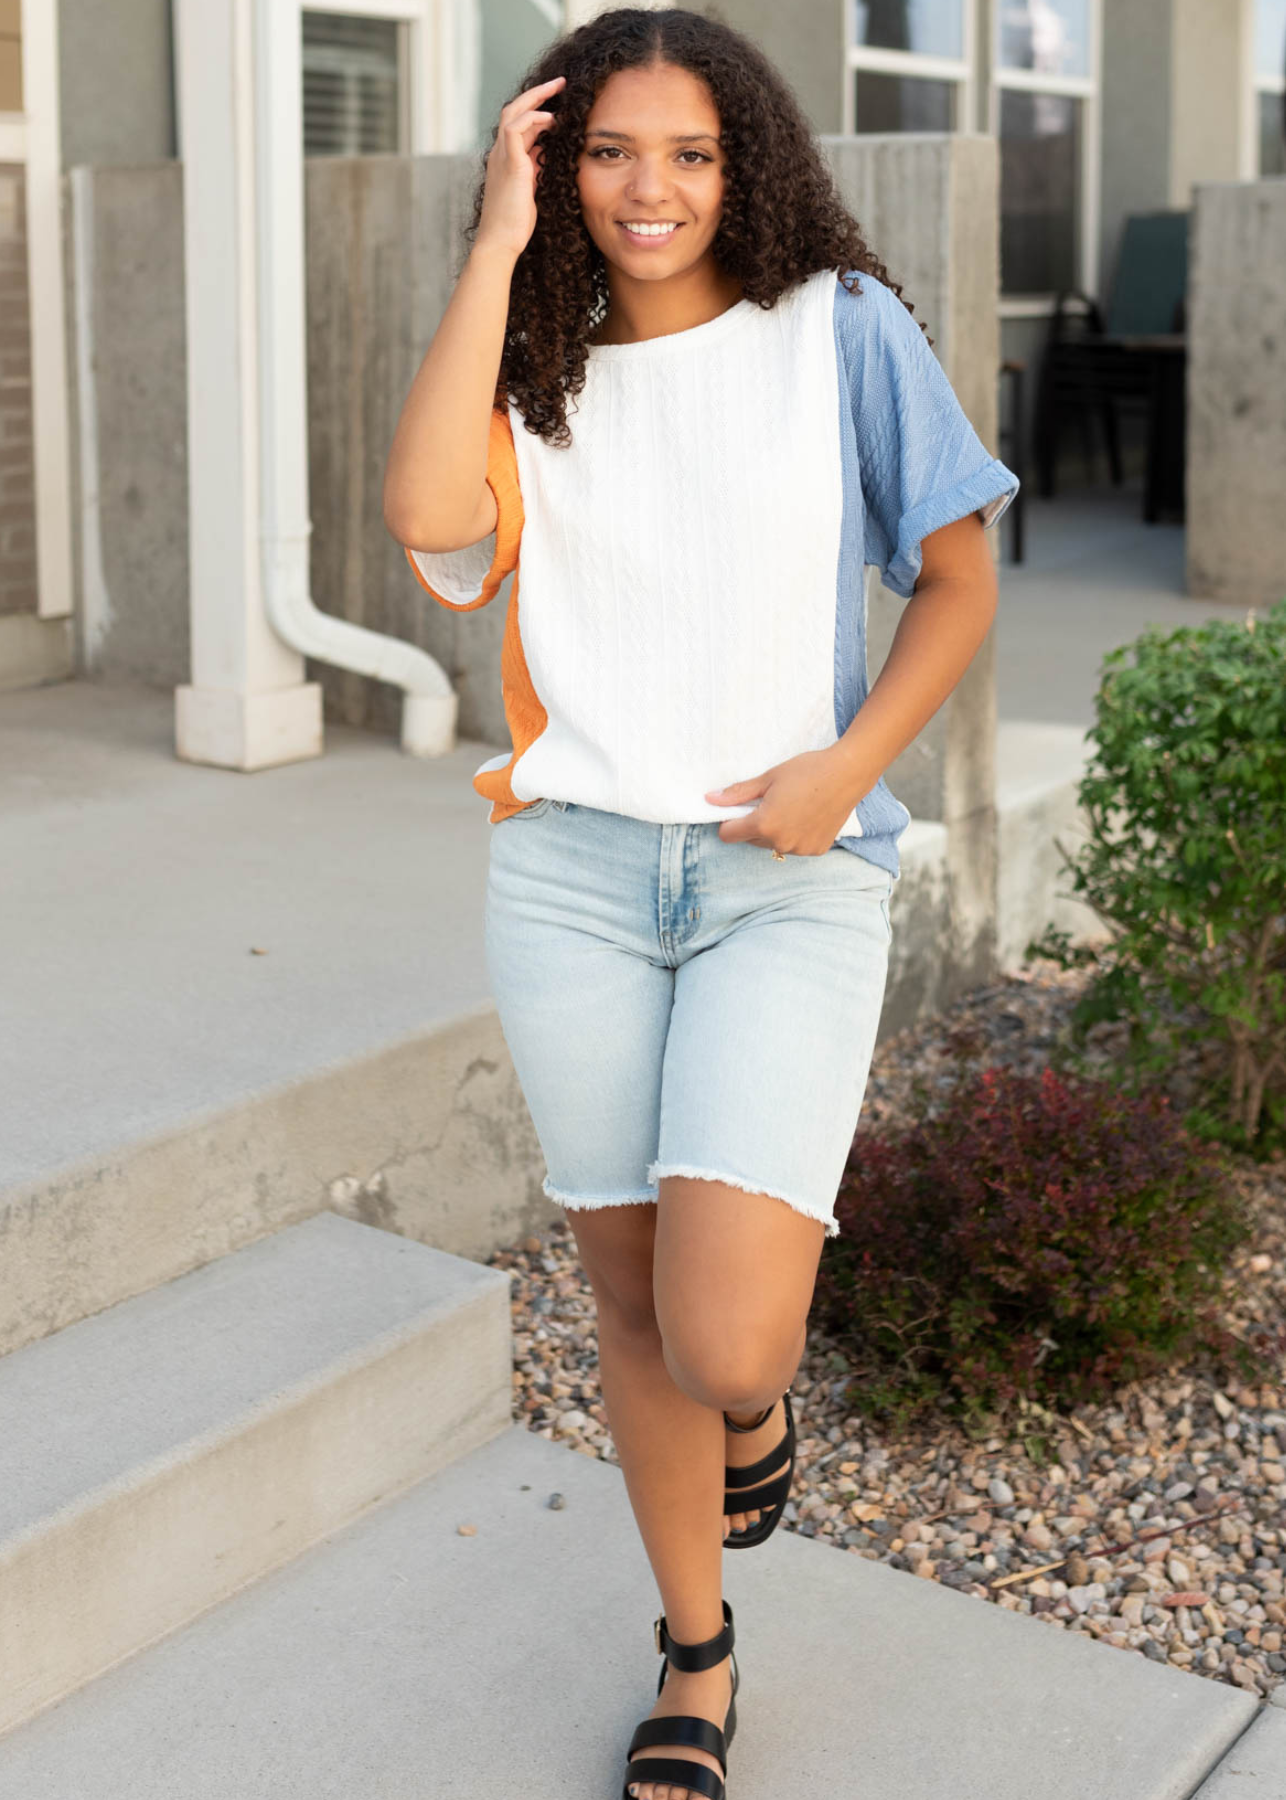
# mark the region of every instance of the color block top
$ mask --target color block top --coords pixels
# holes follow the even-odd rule
[[[517,407],[492,413],[487,476],[499,508],[496,530],[480,543],[455,552],[406,551],[417,578],[436,601],[461,612],[485,605],[516,570],[501,653],[501,688],[513,748],[481,763],[472,780],[497,822],[546,795],[661,823],[718,820],[751,812],[754,802],[720,807],[702,795],[838,741],[867,695],[864,565],[876,565],[886,586],[908,599],[921,568],[922,538],[975,510],[989,527],[1017,493],[1018,479],[982,446],[921,329],[889,286],[866,274],[853,293],[828,269],[810,276],[766,310],[744,299],[713,320],[679,332],[629,344],[590,346],[585,388],[568,403],[572,445],[557,449],[526,430]],[[900,877],[897,842],[912,816],[880,778],[840,825],[835,841]]]

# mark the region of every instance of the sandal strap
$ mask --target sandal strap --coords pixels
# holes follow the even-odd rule
[[[700,1749],[715,1756],[726,1771],[727,1763],[727,1747],[724,1731],[711,1721],[691,1714],[644,1719],[636,1729],[627,1748],[631,1757],[637,1749],[656,1744],[681,1744]]]
[[[667,1629],[664,1614],[658,1616],[654,1624],[654,1635],[657,1651],[664,1655],[672,1666],[684,1672],[698,1672],[714,1666],[731,1652],[735,1639],[732,1608],[725,1598],[722,1603],[725,1622],[721,1630],[705,1641],[695,1644],[683,1644],[673,1639]]]
[[[787,1469],[774,1479],[746,1492],[737,1494],[736,1504],[728,1510],[737,1513],[747,1513],[753,1511],[762,1511],[783,1504],[790,1492],[793,1470]]]
[[[775,1408],[775,1400],[767,1406],[756,1420],[750,1424],[743,1424],[736,1422],[725,1410],[723,1414],[724,1421],[730,1430],[741,1433],[749,1433],[758,1429],[764,1424]]]
[[[628,1795],[629,1785],[644,1783],[668,1783],[683,1787],[710,1800],[725,1800],[725,1782],[717,1773],[706,1765],[692,1762],[682,1758],[649,1757],[640,1759],[629,1767],[623,1786],[623,1794]]]
[[[786,1432],[776,1448],[752,1464],[735,1468],[730,1465],[725,1467],[725,1487],[734,1490],[750,1486],[765,1478],[785,1460],[794,1458],[795,1450],[795,1436],[793,1420],[788,1414]]]

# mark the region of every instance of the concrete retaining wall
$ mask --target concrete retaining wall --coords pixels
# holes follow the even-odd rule
[[[1267,607],[1286,596],[1286,280],[1286,178],[1248,183],[1202,183],[1196,187],[1190,244],[1186,556],[1188,592],[1197,597]]]

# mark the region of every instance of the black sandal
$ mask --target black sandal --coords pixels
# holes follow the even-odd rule
[[[724,1512],[729,1516],[758,1510],[762,1515],[756,1524],[743,1531],[731,1530],[723,1542],[727,1549],[755,1547],[765,1541],[781,1521],[794,1475],[796,1438],[789,1386],[783,1395],[786,1426],[785,1434],[775,1449],[754,1463],[743,1468],[725,1467],[725,1491]],[[730,1430],[747,1432],[759,1429],[773,1411],[772,1405],[751,1425],[739,1425],[725,1412],[723,1417]],[[762,1479],[788,1457],[789,1466],[770,1480]]]
[[[722,1730],[710,1721],[694,1715],[672,1715],[645,1719],[636,1727],[626,1753],[631,1759],[637,1750],[652,1745],[678,1743],[691,1745],[716,1757],[724,1771],[722,1777],[707,1766],[681,1757],[649,1757],[630,1763],[622,1788],[622,1800],[631,1800],[629,1786],[655,1782],[679,1785],[710,1800],[724,1800],[728,1752],[736,1727],[735,1698],[740,1678],[733,1649],[734,1627],[731,1605],[723,1600],[724,1627],[711,1638],[695,1645],[678,1643],[667,1632],[664,1613],[654,1621],[655,1648],[664,1656],[657,1687],[659,1696],[670,1664],[683,1672],[696,1672],[713,1666],[728,1656],[731,1664],[732,1694]]]

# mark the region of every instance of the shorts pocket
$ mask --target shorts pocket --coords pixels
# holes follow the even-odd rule
[[[552,797],[543,797],[526,804],[518,811],[507,815],[505,820],[499,822],[506,822],[517,820],[529,819],[539,816],[553,805]]]

